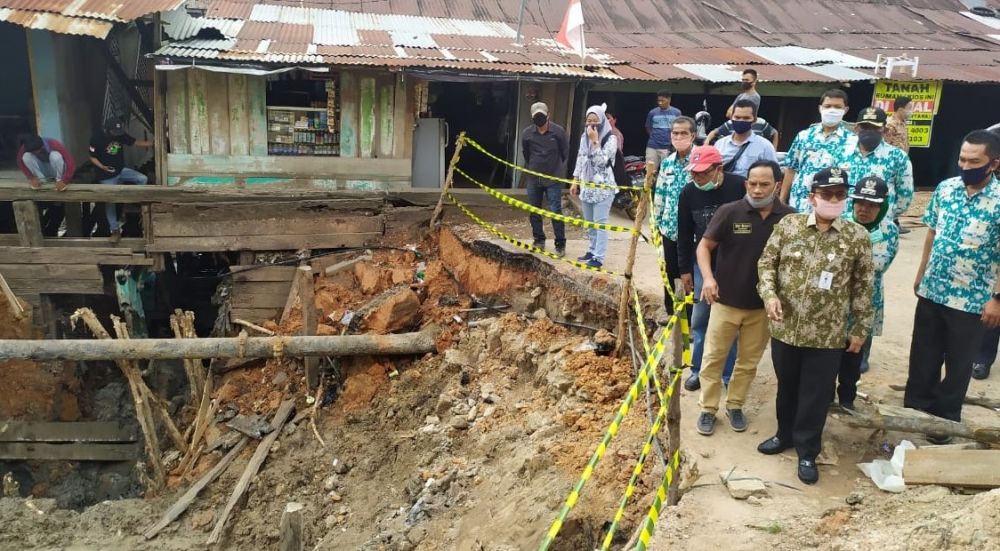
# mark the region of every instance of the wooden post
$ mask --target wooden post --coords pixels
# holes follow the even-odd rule
[[[672,464],[672,459],[680,447],[680,434],[681,412],[680,396],[681,376],[674,381],[673,369],[683,369],[685,339],[681,332],[682,323],[679,319],[671,335],[671,340],[673,352],[673,358],[669,380],[673,381],[673,393],[669,403],[669,409],[667,417],[668,440],[667,457],[668,466]],[[679,472],[675,472],[667,493],[667,506],[674,506],[678,504],[680,499],[679,485],[680,479]],[[686,295],[683,285],[680,281],[675,281],[675,296],[682,297]],[[682,304],[677,316],[682,317],[686,316],[686,309]]]
[[[16,224],[19,234],[20,244],[25,247],[37,247],[42,246],[43,238],[39,213],[34,201],[14,201],[13,206]]]
[[[466,133],[462,131],[457,139],[453,156],[450,162],[445,181],[442,186],[442,191],[437,204],[433,212],[430,223],[431,230],[437,225],[437,221],[442,213],[444,200],[446,195],[452,186],[453,182],[454,172],[460,157],[460,153],[464,146]]]
[[[302,526],[302,509],[305,507],[300,503],[292,502],[287,504],[283,512],[280,520],[279,551],[303,551],[304,545]]]
[[[19,320],[23,318],[25,311],[18,299],[9,286],[1,272],[0,274],[0,290],[6,298],[8,302],[9,308],[15,319]]]
[[[648,185],[645,185],[637,210],[634,226],[634,233],[631,237],[625,272],[619,303],[619,312],[617,330],[617,339],[615,351],[615,355],[620,357],[624,349],[626,328],[629,312],[629,297],[632,287],[632,278],[638,242],[646,218],[650,195]]]
[[[293,277],[292,282],[287,299],[280,318],[279,319],[279,325],[283,325],[288,319],[300,294],[300,288],[302,284],[302,272],[297,271]]]
[[[301,308],[303,321],[302,336],[316,336],[318,322],[314,294],[314,282],[312,268],[308,266],[300,266],[296,275],[302,279],[299,287]],[[307,387],[310,391],[315,389],[319,381],[318,371],[319,357],[315,356],[306,356],[304,360],[304,368]]]

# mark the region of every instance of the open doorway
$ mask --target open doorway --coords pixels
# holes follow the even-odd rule
[[[21,139],[26,135],[34,132],[35,122],[26,34],[24,28],[10,23],[0,23],[0,51],[5,53],[0,58],[0,74],[4,75],[4,85],[0,87],[0,180],[21,179],[21,174],[16,165],[16,155]],[[16,233],[12,207],[10,202],[0,202],[0,233]]]

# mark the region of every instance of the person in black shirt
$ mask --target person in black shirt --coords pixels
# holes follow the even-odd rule
[[[684,385],[687,390],[694,391],[700,388],[699,376],[704,348],[704,339],[709,320],[710,306],[707,302],[699,300],[702,286],[702,275],[695,261],[695,249],[707,228],[716,210],[722,205],[742,199],[745,195],[744,178],[735,174],[725,173],[722,168],[723,160],[721,153],[713,146],[700,146],[693,149],[687,169],[691,174],[691,181],[682,189],[678,203],[678,267],[687,292],[693,291],[696,302],[692,310],[691,329],[693,340],[692,371]],[[726,362],[723,380],[728,385],[735,361],[735,344]]]
[[[724,205],[716,211],[697,249],[698,264],[703,276],[701,299],[711,305],[712,315],[706,331],[706,344],[700,376],[701,394],[699,402],[702,412],[698,419],[696,429],[702,435],[712,435],[722,392],[720,381],[724,361],[734,341],[738,342],[738,354],[726,400],[726,414],[734,431],[743,432],[748,428],[743,405],[770,336],[764,304],[757,291],[757,264],[774,227],[784,216],[796,212],[776,199],[777,183],[782,180],[782,172],[777,162],[762,160],[751,165],[745,186],[746,194],[744,199]]]
[[[101,132],[95,134],[90,141],[89,150],[90,160],[98,170],[98,180],[101,184],[118,185],[123,183],[127,184],[144,185],[148,183],[148,179],[146,175],[125,166],[124,151],[125,146],[151,147],[154,143],[149,140],[137,140],[127,133],[122,122],[113,120],[106,123]],[[117,205],[109,202],[106,206],[106,214],[110,229],[110,242],[117,243],[121,236],[121,229],[117,213]]]
[[[568,155],[568,139],[564,128],[550,120],[548,106],[541,102],[536,102],[530,108],[533,124],[522,131],[522,152],[526,168],[539,173],[556,176],[563,176]],[[563,184],[556,181],[541,178],[521,172],[521,183],[526,185],[529,203],[536,207],[545,209],[557,214],[561,214]],[[529,218],[532,229],[534,247],[544,250],[546,239],[542,216],[530,213]],[[564,223],[552,218],[555,252],[562,257],[565,253],[566,238]]]

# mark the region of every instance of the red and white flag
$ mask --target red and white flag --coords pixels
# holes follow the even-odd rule
[[[569,5],[564,17],[561,28],[556,38],[556,42],[565,47],[579,54],[582,61],[586,55],[584,35],[584,21],[581,0],[569,0]]]

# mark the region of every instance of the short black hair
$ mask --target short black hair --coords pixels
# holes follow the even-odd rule
[[[29,135],[22,139],[22,145],[26,152],[34,152],[44,148],[44,142],[40,136],[33,134],[34,135]]]
[[[672,98],[672,92],[666,89],[662,89],[657,92],[657,97]]]
[[[783,178],[783,173],[781,167],[777,162],[770,160],[763,159],[757,161],[750,165],[747,174],[756,168],[766,167],[771,169],[776,183],[781,182]]]
[[[750,74],[756,81],[758,78],[758,72],[754,69],[749,68],[744,70],[741,74],[742,75],[740,76]]]
[[[894,102],[894,111],[898,111],[906,107],[912,102],[912,98],[905,96],[901,96],[896,98]]]
[[[841,89],[835,89],[830,89],[826,91],[821,95],[820,102],[821,104],[826,98],[837,99],[841,99],[844,101],[845,105],[849,105],[849,101],[848,94]]]
[[[691,117],[682,115],[675,118],[671,124],[671,128],[679,123],[686,124],[690,126],[690,131],[694,134],[697,130],[697,124],[695,120]]]
[[[991,161],[1000,158],[1000,135],[984,129],[975,130],[966,135],[963,141],[970,144],[977,145],[985,145],[986,149],[987,155]]]
[[[736,101],[733,105],[733,110],[740,108],[751,108],[753,116],[756,118],[757,112],[757,107],[756,103],[751,100],[744,98]]]

